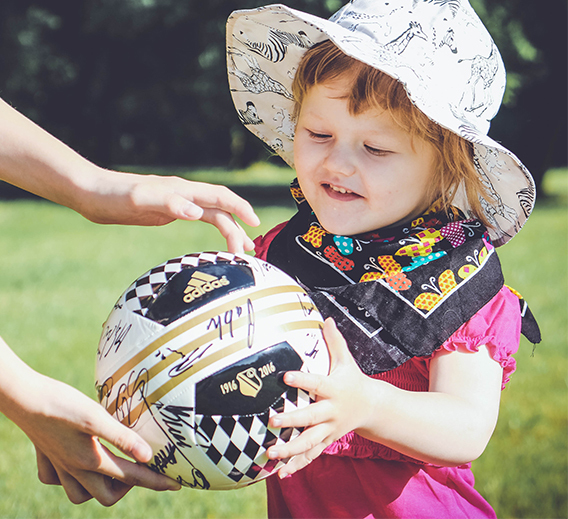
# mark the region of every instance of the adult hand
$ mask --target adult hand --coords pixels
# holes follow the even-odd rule
[[[157,473],[140,464],[150,461],[152,454],[150,446],[137,434],[114,419],[98,404],[71,386],[39,374],[26,365],[0,340],[1,351],[2,379],[0,383],[0,410],[27,434],[36,447],[39,480],[46,484],[62,485],[72,503],[78,504],[94,498],[107,507],[117,502],[135,485],[159,491],[180,489],[180,485],[173,480]],[[104,440],[135,461],[130,461],[111,452],[99,439]]]
[[[362,373],[352,356],[343,337],[337,328],[332,318],[327,318],[324,324],[323,332],[331,358],[330,374],[326,376],[297,372],[287,372],[284,376],[284,381],[287,385],[308,391],[316,396],[316,402],[304,408],[276,415],[269,420],[272,427],[307,427],[298,437],[288,443],[268,448],[267,454],[270,459],[282,459],[293,457],[279,472],[279,476],[283,478],[303,468],[319,456],[327,446],[349,432],[364,424],[368,410],[358,396],[364,391],[369,378]]]
[[[176,219],[201,220],[215,225],[226,239],[229,251],[238,252],[253,250],[254,245],[233,217],[235,215],[248,225],[255,226],[260,223],[250,204],[223,186],[188,181],[177,177],[165,177],[118,172],[101,168],[86,159],[5,103],[0,99],[0,179],[55,202],[74,209],[87,218],[98,223],[145,225],[164,225]]]
[[[229,252],[241,252],[254,249],[254,244],[234,218],[233,214],[250,226],[257,226],[260,222],[250,204],[227,188],[223,186],[185,180],[178,177],[166,177],[115,172],[100,169],[89,195],[79,199],[82,203],[76,209],[87,218],[97,223],[144,225],[164,225],[177,219],[190,220],[200,220],[215,225],[226,240]]]

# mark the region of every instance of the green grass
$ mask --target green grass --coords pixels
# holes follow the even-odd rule
[[[507,284],[519,290],[527,300],[540,325],[543,339],[534,352],[531,344],[523,337],[519,351],[516,356],[517,370],[503,393],[499,423],[490,444],[481,458],[473,464],[478,490],[488,498],[501,518],[568,518],[567,500],[568,484],[568,275],[568,173],[565,169],[548,172],[543,188],[550,197],[544,204],[539,204],[520,234],[499,251]]]
[[[64,381],[94,397],[93,376],[95,353],[101,326],[119,295],[136,277],[159,262],[183,253],[224,248],[224,241],[205,224],[178,222],[162,228],[132,228],[94,225],[69,210],[46,202],[15,201],[0,203],[0,251],[0,334],[25,361],[41,372]],[[486,453],[473,465],[479,489],[494,506],[500,518],[567,518],[568,430],[567,293],[568,171],[548,173],[545,186],[555,197],[538,207],[521,234],[500,251],[507,283],[525,295],[543,330],[543,342],[531,357],[532,347],[524,339],[517,357],[518,369],[503,394],[500,422]],[[185,489],[176,493],[157,493],[135,488],[120,502],[109,510],[93,502],[78,506],[69,504],[61,488],[42,486],[37,479],[33,447],[21,432],[0,414],[0,518],[103,518],[158,517],[179,518],[266,517],[263,483],[233,492],[202,492]],[[291,215],[291,207],[262,207],[257,211],[263,222],[261,229],[250,231],[251,236],[264,231]],[[221,176],[201,173],[199,179],[222,183]],[[285,184],[289,177],[281,181],[280,170],[274,170],[274,182]]]

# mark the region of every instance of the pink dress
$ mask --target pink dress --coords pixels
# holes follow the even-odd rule
[[[469,463],[458,467],[439,467],[409,457],[378,443],[363,438],[352,432],[330,445],[319,458],[297,473],[282,480],[275,476],[267,478],[268,504],[268,517],[273,518],[398,518],[421,519],[496,518],[495,511],[474,488],[474,477]],[[481,345],[487,345],[490,354],[503,368],[503,388],[517,365],[512,355],[517,351],[520,339],[521,319],[518,297],[504,286],[496,296],[473,317],[456,331],[438,350],[428,357],[414,357],[396,369],[373,376],[409,391],[428,391],[430,361],[442,350],[476,352]],[[256,240],[256,255],[262,259],[266,258],[268,246],[282,226],[278,226],[264,237]]]

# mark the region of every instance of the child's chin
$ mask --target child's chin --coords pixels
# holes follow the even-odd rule
[[[335,224],[327,225],[322,222],[320,222],[325,230],[329,233],[334,235],[343,236],[348,236],[360,234],[364,233],[369,231],[360,226],[356,225],[349,225]]]

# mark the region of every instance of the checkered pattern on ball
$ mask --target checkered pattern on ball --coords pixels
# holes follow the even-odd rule
[[[283,462],[278,460],[269,460],[265,452],[270,446],[285,443],[300,434],[303,429],[289,428],[273,429],[268,426],[269,419],[275,414],[305,407],[311,402],[309,395],[301,389],[290,388],[274,405],[265,412],[257,415],[247,416],[195,415],[195,422],[197,439],[205,437],[209,439],[210,443],[202,447],[212,462],[216,464],[220,471],[236,482],[246,481],[251,483],[255,480],[270,475]]]
[[[164,284],[176,274],[185,268],[194,268],[202,265],[211,264],[234,264],[243,263],[239,258],[235,259],[235,255],[227,252],[204,252],[197,255],[188,255],[175,258],[167,261],[155,267],[139,278],[126,290],[124,303],[127,309],[135,313],[145,316],[152,301],[157,297],[158,293]]]

